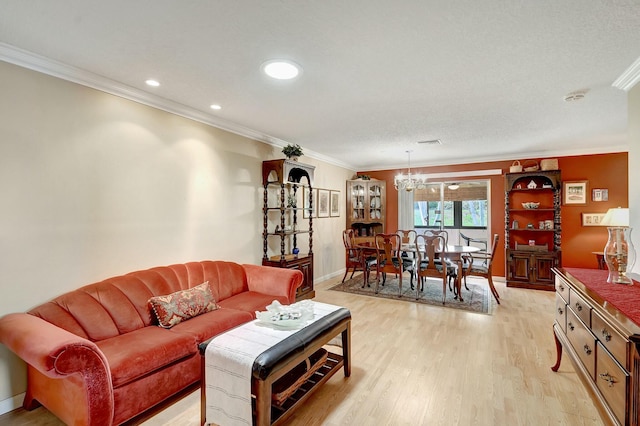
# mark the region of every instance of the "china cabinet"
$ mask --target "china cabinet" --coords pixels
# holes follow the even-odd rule
[[[264,190],[263,197],[263,265],[277,267],[295,269],[302,271],[304,278],[302,285],[297,290],[296,299],[300,300],[315,297],[313,283],[313,219],[311,214],[304,214],[305,200],[308,206],[313,206],[314,201],[312,188],[315,167],[295,161],[283,159],[276,160],[264,161],[262,167],[262,178]],[[308,201],[302,198],[308,196]]]
[[[384,232],[385,226],[386,196],[386,182],[374,179],[366,180],[357,179],[355,180],[348,180],[346,184],[346,227],[354,230],[356,238],[361,237],[372,237],[376,234]]]
[[[559,170],[515,173],[508,173],[505,177],[505,234],[507,286],[549,290],[554,290],[554,280],[552,268],[561,266],[561,179]]]

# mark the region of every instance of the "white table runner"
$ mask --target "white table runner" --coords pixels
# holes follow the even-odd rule
[[[251,386],[253,364],[257,356],[276,344],[299,331],[300,329],[282,329],[254,320],[226,332],[214,338],[208,345],[205,352],[205,370],[206,424],[216,424],[222,426],[232,426],[239,425],[250,426],[252,422]],[[307,325],[341,308],[342,307],[313,301],[314,317]]]

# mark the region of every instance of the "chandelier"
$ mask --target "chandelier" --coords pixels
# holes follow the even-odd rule
[[[427,182],[427,174],[412,174],[411,171],[410,155],[411,151],[406,151],[408,155],[408,170],[406,175],[401,173],[395,176],[394,181],[394,186],[396,190],[404,190],[410,192],[416,189],[425,189]]]

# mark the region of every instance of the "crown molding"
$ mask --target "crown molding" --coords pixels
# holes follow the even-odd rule
[[[638,58],[628,69],[624,71],[622,75],[612,83],[613,88],[614,87],[628,92],[630,90],[640,81],[640,58]]]
[[[280,148],[286,146],[289,142],[243,126],[233,122],[215,117],[193,108],[118,82],[97,74],[68,65],[5,43],[0,42],[0,60],[25,68],[81,85],[180,116],[245,137]],[[357,170],[354,166],[305,148],[305,156],[353,171]]]
[[[428,167],[475,164],[503,161],[513,161],[517,160],[521,161],[527,158],[548,158],[589,155],[608,154],[625,152],[629,152],[629,146],[624,144],[613,144],[598,148],[590,149],[580,148],[549,151],[539,151],[521,152],[516,155],[494,156],[459,158],[455,160],[450,159],[425,163],[416,162],[415,165],[412,161],[411,169],[416,169]],[[387,164],[383,165],[382,164],[362,167],[357,170],[359,172],[386,170],[406,169],[407,164],[403,163],[395,166],[391,166]],[[458,175],[465,172],[456,172]]]

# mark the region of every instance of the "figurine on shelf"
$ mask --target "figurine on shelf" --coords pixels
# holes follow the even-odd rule
[[[526,186],[530,189],[535,189],[537,188],[537,184],[533,181],[535,180],[531,180],[529,184]]]
[[[294,249],[293,247],[292,253],[295,257],[296,259],[298,256],[299,252],[299,248],[295,247]]]
[[[287,198],[287,207],[290,208],[295,208],[297,204],[296,198],[295,195],[291,194],[289,194]]]

